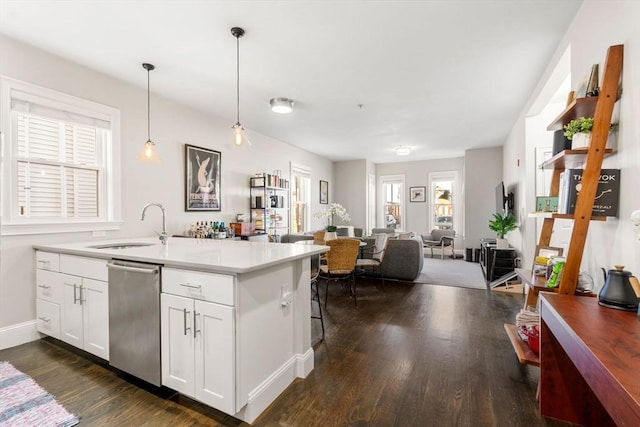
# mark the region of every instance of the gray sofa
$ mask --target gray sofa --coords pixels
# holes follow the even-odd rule
[[[385,279],[394,279],[406,281],[412,281],[416,279],[422,271],[424,260],[422,239],[420,235],[407,239],[389,239],[387,245],[381,266],[382,273]],[[370,238],[366,238],[367,246],[365,249],[373,246],[374,239]]]

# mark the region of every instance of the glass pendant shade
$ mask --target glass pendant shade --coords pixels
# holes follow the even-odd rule
[[[155,149],[155,144],[149,139],[145,144],[142,150],[138,156],[137,159],[140,161],[158,163],[161,161]]]
[[[233,144],[237,146],[244,144],[242,143],[246,141],[246,137],[244,134],[244,129],[240,123],[236,123],[232,128],[234,129],[233,140]]]

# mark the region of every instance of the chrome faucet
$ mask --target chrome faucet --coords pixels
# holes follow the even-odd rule
[[[166,245],[168,237],[166,229],[166,212],[164,208],[161,204],[157,203],[148,203],[143,207],[140,220],[144,221],[146,210],[149,206],[156,206],[160,208],[162,212],[162,232],[158,234],[156,230],[156,232],[159,236],[159,238],[163,245]]]

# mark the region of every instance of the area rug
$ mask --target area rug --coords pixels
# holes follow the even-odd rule
[[[79,422],[78,418],[69,412],[56,401],[54,397],[42,388],[29,376],[19,371],[8,362],[0,361],[0,426],[5,427],[29,426],[48,427],[67,427],[75,425]]]
[[[438,255],[434,258],[425,255],[423,269],[419,276],[414,281],[414,283],[419,283],[461,287],[486,290],[487,286],[479,263],[469,262],[462,259],[454,259],[445,256],[442,260]]]

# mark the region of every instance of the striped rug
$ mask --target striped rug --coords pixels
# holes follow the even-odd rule
[[[19,371],[8,362],[0,361],[0,426],[5,427],[23,426],[28,427],[36,426],[41,427],[67,427],[75,425],[80,421],[75,415],[71,414],[56,401],[54,397],[43,389],[29,376]]]

